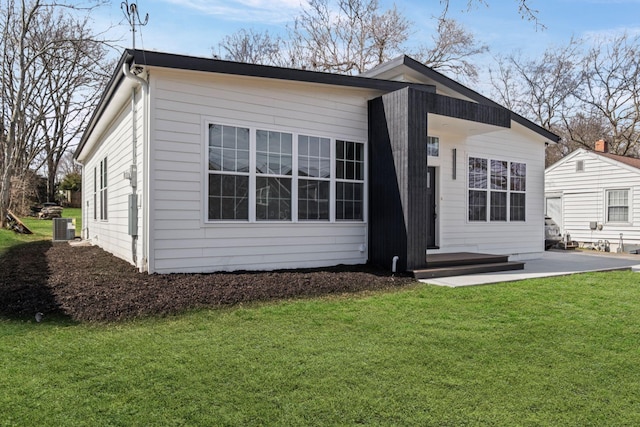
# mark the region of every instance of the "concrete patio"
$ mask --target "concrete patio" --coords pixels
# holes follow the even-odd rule
[[[627,270],[640,271],[640,255],[609,253],[604,252],[551,250],[545,252],[542,258],[525,261],[524,270],[508,271],[429,279],[421,279],[420,282],[441,286],[454,287],[478,285],[521,280],[533,278],[556,276],[598,271]]]

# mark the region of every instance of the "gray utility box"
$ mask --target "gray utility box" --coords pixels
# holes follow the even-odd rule
[[[75,239],[75,226],[73,218],[53,218],[53,241],[67,241]]]

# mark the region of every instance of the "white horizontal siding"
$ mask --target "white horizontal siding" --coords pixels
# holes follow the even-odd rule
[[[544,204],[543,190],[544,178],[544,143],[532,138],[531,133],[514,124],[512,129],[498,129],[492,132],[471,136],[440,129],[429,129],[429,136],[438,136],[440,140],[440,152],[438,158],[430,159],[429,165],[437,167],[437,187],[438,205],[437,229],[439,250],[430,250],[428,253],[466,251],[474,251],[510,255],[515,259],[519,258],[523,259],[539,257],[543,252],[544,228],[543,208]],[[468,222],[468,189],[467,184],[468,160],[469,156],[497,160],[526,163],[526,222]],[[452,149],[456,149],[456,180],[453,179],[453,158]],[[469,122],[457,121],[460,131],[469,126]]]
[[[203,120],[213,120],[223,124],[240,125],[322,136],[343,138],[363,142],[367,141],[367,100],[377,95],[360,89],[334,88],[313,84],[233,76],[154,70],[152,74],[153,135],[151,159],[152,190],[151,235],[150,269],[155,272],[201,272],[315,267],[342,264],[357,264],[367,262],[366,246],[367,227],[365,223],[247,222],[206,223],[204,183],[207,178],[205,170],[207,135],[203,135]]]
[[[569,156],[547,170],[545,180],[545,190],[547,194],[561,195],[563,230],[569,233],[572,239],[579,242],[594,243],[600,240],[609,240],[612,245],[617,245],[621,232],[625,244],[640,245],[640,170],[616,162],[591,152],[582,150]],[[612,189],[629,189],[629,224],[606,223],[606,191]],[[590,230],[590,221],[602,224],[602,230]],[[583,161],[584,170],[580,172],[576,171],[576,161]]]
[[[83,168],[83,190],[85,194],[84,219],[85,236],[90,239],[93,244],[97,245],[123,259],[133,263],[134,255],[132,251],[132,238],[129,234],[128,223],[128,196],[133,192],[129,180],[124,178],[124,173],[129,171],[133,161],[133,149],[132,118],[131,103],[126,103],[114,120],[107,128],[101,137],[96,151],[90,153]],[[107,157],[107,187],[108,203],[107,212],[108,216],[106,221],[100,220],[100,201],[99,168],[100,162]],[[140,101],[140,93],[137,93],[137,101],[138,118],[137,122],[138,154],[137,164],[138,172],[138,189],[142,187],[142,105]],[[98,204],[97,219],[94,219],[94,170],[97,166],[98,170],[97,196]],[[136,258],[140,260],[142,252],[138,244]]]

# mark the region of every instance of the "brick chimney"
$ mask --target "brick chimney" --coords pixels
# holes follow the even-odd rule
[[[602,139],[595,142],[595,151],[598,152],[607,153],[608,151],[608,145],[606,141]]]

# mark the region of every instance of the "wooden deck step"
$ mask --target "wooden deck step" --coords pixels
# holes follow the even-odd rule
[[[524,269],[524,262],[508,261],[502,261],[500,262],[487,262],[472,264],[453,265],[437,267],[430,267],[426,269],[414,270],[413,272],[415,279],[422,279],[457,276],[464,275],[515,270],[520,270]]]
[[[434,268],[465,265],[483,264],[508,262],[509,255],[499,255],[479,253],[462,252],[453,253],[431,254],[427,256],[427,268]]]

